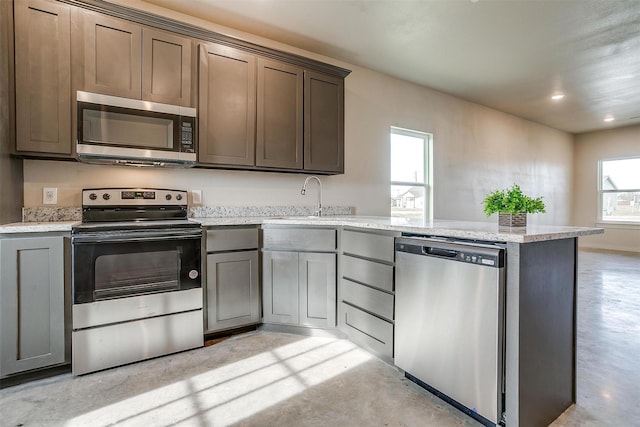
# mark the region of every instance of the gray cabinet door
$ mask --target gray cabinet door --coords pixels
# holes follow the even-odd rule
[[[344,173],[344,83],[343,79],[338,78],[311,71],[305,71],[304,80],[304,169],[310,171]]]
[[[16,151],[71,154],[72,150],[71,137],[71,104],[70,13],[69,6],[57,2],[40,0],[15,2],[15,49],[16,103]]]
[[[260,302],[258,272],[258,251],[242,251],[238,252],[211,254],[207,255],[207,286],[206,290],[207,300],[207,331],[215,331],[259,323],[260,319]]]
[[[13,238],[0,240],[0,320],[0,377],[15,373],[62,363],[65,361],[64,288],[64,237],[45,237],[43,238]]]
[[[265,323],[275,323],[298,324],[299,318],[299,302],[298,283],[299,279],[298,274],[299,268],[298,253],[292,252],[263,251],[263,318]]]
[[[199,99],[198,103],[199,127],[199,138],[198,163],[254,166],[255,162],[255,129],[256,99],[255,56],[226,46],[210,44],[201,44],[199,51]]]
[[[303,70],[297,67],[275,61],[259,58],[258,63],[257,92],[257,121],[256,166],[292,169],[302,169],[302,159],[303,121],[302,117],[303,101]]]
[[[336,255],[325,253],[299,253],[299,323],[306,326],[325,327],[334,328],[336,324]]]
[[[142,29],[139,25],[126,21],[91,12],[83,12],[84,26],[84,90],[104,94],[137,99],[141,99],[141,45]]]
[[[144,28],[142,35],[143,42],[142,51],[142,99],[157,102],[191,107],[191,76],[192,41],[188,38],[182,37],[158,30]]]

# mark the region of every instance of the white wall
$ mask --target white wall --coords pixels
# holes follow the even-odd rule
[[[353,70],[345,82],[345,175],[322,178],[325,204],[355,206],[359,215],[389,215],[389,126],[397,126],[432,133],[434,137],[434,201],[436,218],[487,220],[482,211],[482,200],[486,193],[497,188],[505,188],[516,182],[531,196],[543,196],[548,207],[548,214],[530,216],[531,223],[569,225],[573,169],[573,135],[530,122],[423,87],[379,73],[274,42],[164,10],[144,3],[130,1],[125,4],[187,21],[223,33],[240,37],[269,47],[304,55]],[[79,189],[93,186],[155,186],[203,190],[205,205],[312,205],[316,195],[304,197],[298,193],[305,176],[298,174],[266,173],[200,169],[184,170],[143,170],[123,167],[86,165],[66,162],[25,160],[25,206],[40,206],[43,186],[59,187],[59,205],[80,206]]]
[[[598,208],[598,160],[632,156],[640,156],[640,125],[575,135],[575,166],[574,183],[575,191],[573,201],[573,221],[576,226],[601,226],[605,228],[605,234],[581,239],[580,244],[584,247],[640,252],[640,225],[632,226],[597,224]]]
[[[347,141],[354,144],[347,151],[348,159],[356,165],[352,155],[363,159],[354,177],[374,191],[370,196],[375,198],[378,212],[388,213],[389,151],[389,126],[396,126],[432,133],[434,137],[434,218],[473,220],[487,220],[482,211],[482,200],[489,191],[510,186],[515,182],[519,183],[525,192],[534,196],[543,196],[548,206],[548,214],[531,216],[531,223],[568,224],[570,220],[570,198],[572,182],[573,142],[572,135],[530,122],[422,87],[368,70],[358,69],[347,79]]]

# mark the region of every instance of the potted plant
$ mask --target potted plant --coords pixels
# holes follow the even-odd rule
[[[545,206],[542,197],[532,198],[525,195],[516,183],[509,189],[501,190],[497,190],[487,195],[484,201],[484,212],[488,217],[495,213],[499,213],[499,226],[518,227],[525,227],[526,223],[527,213],[546,213]]]

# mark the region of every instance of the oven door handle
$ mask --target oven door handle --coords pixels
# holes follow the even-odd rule
[[[154,241],[182,240],[189,239],[201,239],[201,233],[195,234],[191,233],[185,234],[178,233],[174,234],[167,232],[163,232],[161,233],[157,233],[141,234],[134,236],[130,234],[126,235],[122,234],[106,235],[78,235],[72,236],[72,244],[86,244],[109,243],[130,243]]]

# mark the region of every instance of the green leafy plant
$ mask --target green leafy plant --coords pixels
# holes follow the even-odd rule
[[[509,213],[513,214],[524,213],[546,213],[545,205],[541,197],[535,198],[531,198],[525,195],[516,183],[509,189],[501,190],[497,190],[487,195],[484,201],[484,213],[488,216],[494,213]]]

